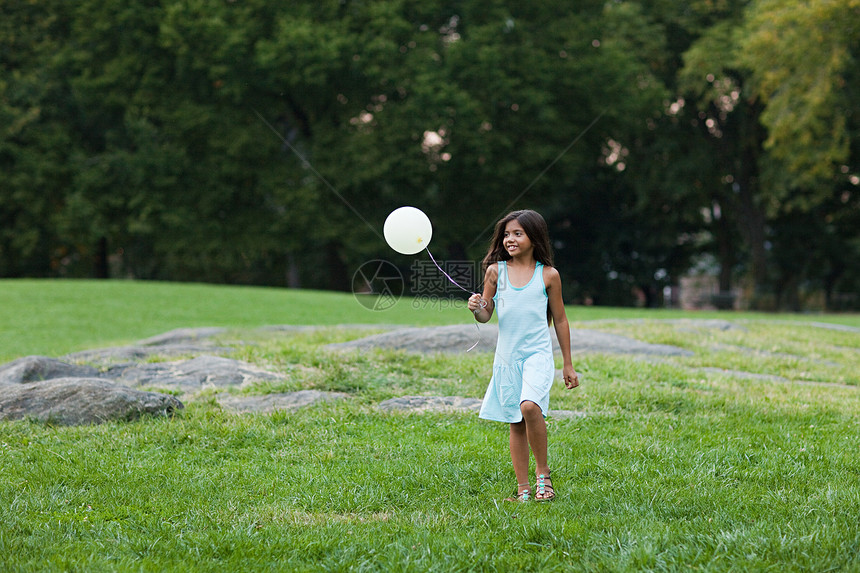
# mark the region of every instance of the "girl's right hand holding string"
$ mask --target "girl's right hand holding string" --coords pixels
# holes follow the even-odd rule
[[[468,307],[470,311],[477,315],[480,311],[486,307],[486,302],[482,298],[480,294],[475,293],[470,296],[468,300]]]

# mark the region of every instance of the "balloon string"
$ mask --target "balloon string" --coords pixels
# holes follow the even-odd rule
[[[458,284],[449,274],[445,272],[435,259],[427,246],[425,249],[433,262],[440,272],[451,282],[459,288],[464,291],[471,294],[477,294],[472,292]],[[469,352],[476,348],[481,341],[481,333],[480,328],[477,322],[475,322],[475,326],[478,333],[478,338],[473,345],[465,351]],[[510,366],[506,361],[497,355],[494,357],[506,365]],[[524,377],[523,383],[533,387]],[[482,301],[482,306],[486,305],[486,301]]]
[[[469,348],[465,351],[467,352],[471,352],[470,351],[477,347],[481,340],[481,336],[480,329],[477,322],[475,322],[475,326],[477,331],[478,331],[478,338],[474,344]]]
[[[437,268],[449,281],[462,290],[470,294],[477,294],[463,287],[454,280],[438,263],[435,259],[432,254],[426,246],[425,248],[431,260]],[[465,351],[469,352],[478,346],[481,340],[481,332],[476,321],[475,325],[478,332],[478,338],[472,346]]]
[[[470,294],[476,294],[463,287],[459,284],[446,272],[442,268],[436,261],[432,254],[426,246],[425,249],[430,257],[432,261],[439,270],[449,281],[462,290]]]

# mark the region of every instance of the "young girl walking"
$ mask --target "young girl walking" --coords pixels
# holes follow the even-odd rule
[[[552,252],[546,222],[539,213],[529,210],[511,212],[497,223],[489,250],[483,260],[485,273],[483,294],[473,294],[467,302],[477,321],[485,323],[491,319],[494,309],[498,312],[499,332],[492,374],[481,408],[480,418],[510,423],[510,452],[518,486],[511,500],[527,501],[532,495],[528,472],[530,448],[536,464],[535,501],[549,501],[555,498],[547,458],[547,432],[545,420],[548,411],[549,393],[555,373],[553,354],[549,325],[553,323],[560,346],[563,362],[562,376],[567,389],[579,386],[578,377],[571,362],[569,325],[563,304],[559,272],[552,266]]]

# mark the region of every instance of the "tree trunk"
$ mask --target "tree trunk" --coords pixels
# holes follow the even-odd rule
[[[833,297],[836,285],[839,279],[845,271],[845,267],[841,265],[833,265],[830,272],[827,273],[824,278],[825,304],[825,310],[830,311],[841,310],[843,309],[835,309]]]
[[[109,279],[108,247],[108,242],[106,237],[103,236],[97,240],[94,261],[94,277],[98,279]]]
[[[715,238],[717,243],[717,250],[720,269],[718,280],[719,292],[724,293],[730,292],[732,288],[732,280],[733,270],[737,261],[736,252],[736,247],[733,243],[731,234],[732,232],[728,218],[722,215],[722,208],[719,203],[714,202],[712,209],[712,219],[714,223]]]
[[[776,294],[778,306],[779,310],[798,312],[801,310],[798,279],[796,275],[785,276],[777,283]]]
[[[658,308],[659,304],[659,300],[658,293],[656,288],[652,283],[647,285],[641,285],[640,288],[643,294],[644,298],[644,308]]]
[[[300,271],[299,266],[297,263],[293,254],[288,254],[287,259],[286,280],[288,288],[301,288]]]
[[[750,249],[750,263],[755,292],[752,301],[752,309],[760,309],[767,304],[761,299],[768,291],[768,258],[766,244],[766,215],[762,205],[758,174],[758,158],[765,136],[759,123],[760,105],[752,104],[749,113],[742,114],[739,129],[740,147],[735,171],[736,176],[734,189],[738,195],[741,214],[740,221],[742,233]]]
[[[340,255],[340,245],[336,243],[328,243],[325,248],[329,289],[333,290],[346,291],[350,289],[351,285],[346,267]]]
[[[751,269],[756,295],[767,292],[768,281],[766,240],[765,217],[762,209],[756,204],[757,184],[754,177],[749,177],[740,187],[740,199],[742,215],[741,220],[741,230],[750,249],[751,262]]]

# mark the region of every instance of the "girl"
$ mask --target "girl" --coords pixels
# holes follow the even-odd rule
[[[494,308],[498,309],[499,333],[491,379],[483,401],[480,418],[510,423],[510,453],[518,485],[512,500],[528,501],[531,491],[528,473],[530,447],[536,463],[536,501],[551,501],[555,496],[547,463],[547,434],[545,418],[548,409],[549,393],[555,372],[551,339],[548,324],[554,324],[563,359],[563,379],[568,390],[577,387],[580,382],[571,362],[569,326],[562,300],[560,275],[552,265],[552,254],[546,222],[539,213],[529,210],[511,212],[497,223],[489,250],[483,261],[485,272],[483,295],[473,294],[468,301],[468,306],[478,322],[485,323],[491,319]]]

